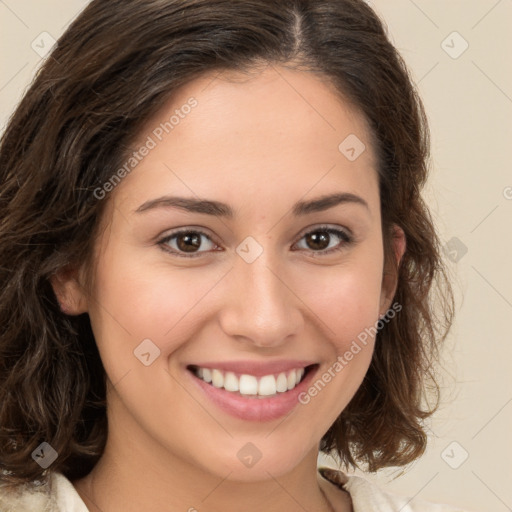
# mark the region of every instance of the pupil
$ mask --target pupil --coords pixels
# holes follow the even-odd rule
[[[200,247],[201,241],[199,234],[183,234],[178,236],[177,240],[177,244],[180,250],[187,252],[194,252],[194,250]]]
[[[307,235],[307,241],[310,248],[315,249],[324,249],[329,246],[330,237],[327,232],[318,232]]]

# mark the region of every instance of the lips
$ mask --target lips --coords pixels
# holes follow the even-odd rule
[[[192,386],[196,387],[206,400],[205,407],[209,407],[208,402],[215,408],[243,421],[261,422],[276,420],[285,416],[302,403],[297,399],[310,385],[319,369],[319,364],[308,361],[284,361],[267,364],[257,364],[250,362],[227,363],[223,362],[211,363],[204,363],[186,366],[185,374]]]

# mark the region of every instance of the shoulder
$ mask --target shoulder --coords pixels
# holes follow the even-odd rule
[[[49,473],[47,480],[43,483],[33,483],[21,485],[14,488],[10,488],[0,485],[0,512],[88,512],[88,510],[71,483],[65,476],[59,473]]]
[[[4,484],[0,484],[0,510],[3,512],[48,512],[53,511],[51,491],[48,482],[44,483],[35,482],[20,485],[13,487],[8,487]]]
[[[322,467],[318,470],[322,477],[338,487],[348,492],[351,498],[354,512],[364,511],[395,512],[399,510],[402,512],[469,512],[459,508],[447,505],[431,503],[415,499],[408,498],[396,495],[383,491],[373,483],[359,476],[350,476],[340,471],[328,468]]]

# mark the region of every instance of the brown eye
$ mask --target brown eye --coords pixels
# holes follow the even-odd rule
[[[316,250],[322,250],[326,249],[329,245],[330,239],[331,237],[329,233],[325,232],[313,232],[315,233],[310,233],[306,235],[306,242],[309,248]]]
[[[208,235],[200,231],[190,230],[182,230],[166,237],[159,242],[165,251],[178,256],[191,257],[200,256],[204,253],[214,250],[217,246],[210,238]]]
[[[343,249],[353,241],[351,236],[343,230],[327,227],[326,227],[316,229],[305,234],[297,245],[302,249],[312,251],[315,253],[326,254]],[[302,240],[306,243],[301,245]]]
[[[177,242],[177,246],[179,250],[186,252],[195,252],[201,245],[201,235],[196,233],[183,233],[176,236]]]

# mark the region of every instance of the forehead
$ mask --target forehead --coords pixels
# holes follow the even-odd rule
[[[271,202],[287,196],[302,197],[314,188],[316,195],[332,192],[333,186],[354,193],[375,195],[377,188],[375,160],[368,127],[364,116],[341,96],[330,83],[316,74],[269,65],[262,71],[245,74],[238,72],[211,73],[197,79],[178,90],[161,110],[147,122],[132,148],[136,153],[143,145],[150,145],[150,149],[114,192],[118,200],[132,205],[160,194],[175,192],[183,195],[218,198],[242,208],[248,196],[266,198]],[[352,147],[361,154],[354,160]]]

